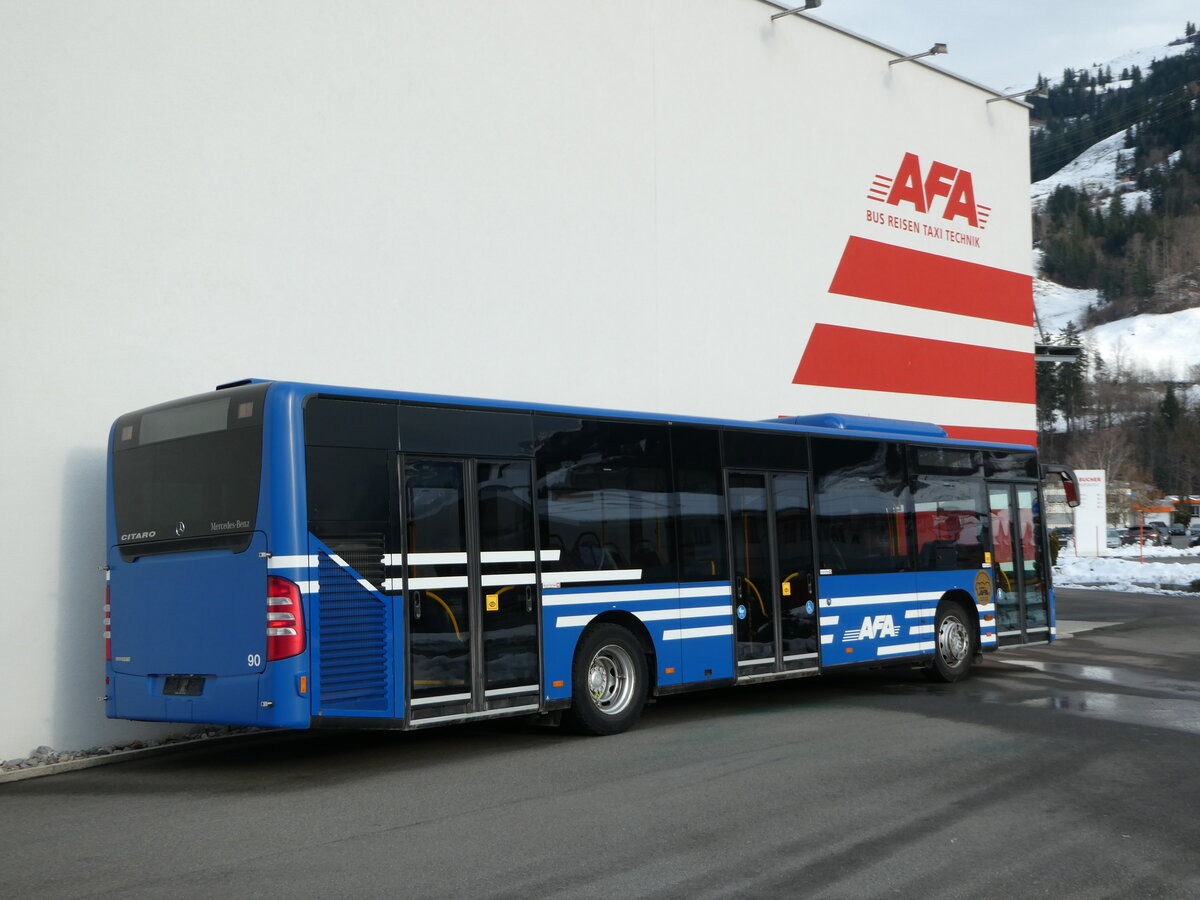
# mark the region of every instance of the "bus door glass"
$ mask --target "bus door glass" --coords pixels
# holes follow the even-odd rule
[[[808,475],[800,473],[732,473],[728,475],[733,571],[736,655],[739,677],[750,678],[776,672],[814,668],[818,665],[818,638],[812,529]]]
[[[406,595],[410,720],[436,719],[539,702],[539,668],[537,648],[537,580],[529,461],[484,461],[455,459],[409,458],[403,461]]]
[[[1031,485],[990,483],[989,500],[991,515],[998,642],[1002,645],[1045,639],[1048,635],[1047,590],[1040,544],[1037,538],[1040,525],[1036,487]]]

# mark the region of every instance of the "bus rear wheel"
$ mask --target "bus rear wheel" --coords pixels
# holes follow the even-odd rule
[[[932,680],[948,683],[961,681],[968,676],[976,651],[976,633],[963,607],[956,602],[944,601],[938,605],[935,621],[935,647],[932,665],[925,671]]]
[[[631,727],[639,718],[647,697],[648,681],[645,653],[637,639],[626,629],[614,624],[600,624],[585,634],[575,657],[572,675],[572,705],[566,715],[567,722],[575,730],[583,734],[604,735],[619,733]]]

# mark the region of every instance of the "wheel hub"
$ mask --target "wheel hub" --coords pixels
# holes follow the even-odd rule
[[[633,694],[633,677],[634,665],[632,660],[623,648],[615,645],[609,645],[600,649],[594,656],[588,669],[587,684],[589,693],[598,710],[609,715],[616,715],[622,712],[629,703]]]
[[[958,666],[966,657],[970,648],[970,638],[966,625],[955,616],[948,616],[942,621],[938,636],[938,650],[943,660],[950,666]]]

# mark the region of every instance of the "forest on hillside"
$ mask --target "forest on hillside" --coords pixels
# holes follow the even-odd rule
[[[1196,27],[1189,21],[1184,32],[1193,45],[1185,54],[1155,61],[1148,71],[1069,71],[1034,104],[1031,155],[1034,181],[1047,177],[1091,145],[1124,131],[1117,181],[1129,191],[1138,192],[1138,201],[1130,204],[1120,192],[1098,197],[1070,185],[1059,186],[1034,215],[1034,244],[1042,250],[1042,276],[1067,287],[1096,289],[1098,301],[1060,335],[1042,337],[1062,344],[1081,344],[1080,330],[1145,313],[1165,313],[1200,306],[1200,57]],[[1072,364],[1038,365],[1038,429],[1045,453],[1080,468],[1106,468],[1111,480],[1129,481],[1147,493],[1200,494],[1200,363],[1176,359],[1166,372],[1144,372],[1118,352],[1108,360],[1091,351]]]
[[[1033,116],[1046,115],[1044,126],[1033,130],[1030,148],[1036,174],[1065,164],[1064,153],[1077,152],[1124,129],[1126,153],[1116,176],[1132,190],[1146,192],[1136,204],[1127,203],[1121,192],[1103,198],[1066,184],[1057,188],[1034,218],[1034,241],[1043,251],[1043,276],[1068,287],[1098,289],[1099,301],[1078,324],[1081,329],[1147,312],[1163,313],[1200,305],[1200,140],[1200,52],[1194,47],[1186,54],[1157,61],[1146,77],[1137,72],[1129,87],[1102,92],[1099,80],[1084,72],[1049,89],[1049,97],[1035,101]]]
[[[1039,443],[1045,458],[1063,461],[1078,468],[1107,470],[1110,482],[1127,481],[1147,499],[1164,494],[1195,496],[1200,493],[1200,407],[1194,387],[1200,380],[1200,364],[1190,363],[1182,380],[1165,380],[1142,370],[1120,357],[1108,360],[1086,352],[1079,361],[1066,364],[1038,364],[1037,375]],[[1079,331],[1072,324],[1065,333],[1063,343],[1079,344]]]

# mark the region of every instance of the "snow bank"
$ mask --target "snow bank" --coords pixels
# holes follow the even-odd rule
[[[1053,576],[1054,584],[1059,587],[1087,587],[1136,592],[1189,591],[1193,582],[1200,582],[1200,547],[1179,550],[1167,547],[1146,548],[1146,562],[1139,562],[1140,547],[1135,546],[1109,549],[1104,557],[1076,557],[1068,546],[1059,554],[1059,565],[1054,567]],[[1172,558],[1180,559],[1187,558],[1195,561],[1174,563],[1159,561]]]

